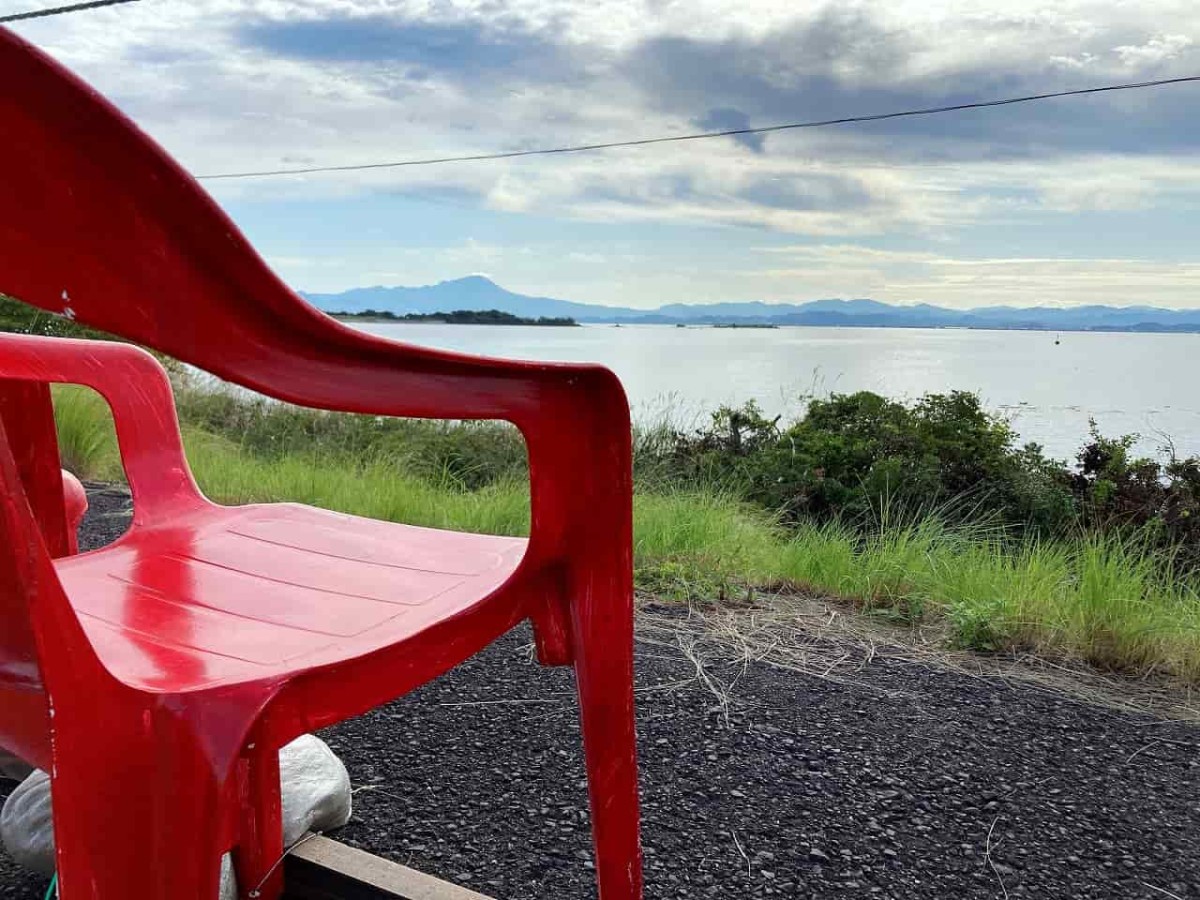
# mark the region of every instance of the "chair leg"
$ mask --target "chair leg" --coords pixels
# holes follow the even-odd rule
[[[639,900],[642,896],[642,874],[633,682],[633,642],[631,614],[607,609],[589,614],[576,608],[572,615],[572,634],[592,820],[596,871],[600,900]]]
[[[241,784],[242,827],[234,857],[240,896],[245,900],[278,900],[283,891],[283,868],[278,864],[284,854],[280,773],[278,750],[268,743],[258,742],[245,759]]]
[[[91,746],[58,756],[52,786],[60,896],[68,900],[208,900],[217,896],[221,853],[221,792],[212,777],[183,752],[173,755],[154,741],[138,747],[122,747],[119,753],[90,753]]]

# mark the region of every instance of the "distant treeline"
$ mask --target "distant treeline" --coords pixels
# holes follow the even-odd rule
[[[529,318],[521,317],[494,309],[478,311],[466,310],[423,314],[413,313],[398,315],[389,311],[377,311],[368,309],[358,313],[342,312],[329,313],[336,318],[398,322],[433,323],[467,325],[524,325],[570,327],[579,325],[574,319],[567,317],[547,317]]]

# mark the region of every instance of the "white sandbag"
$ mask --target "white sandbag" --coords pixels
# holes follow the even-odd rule
[[[284,847],[290,847],[309,831],[328,831],[346,825],[352,814],[352,796],[349,776],[343,763],[322,740],[312,735],[304,735],[283,748],[279,753],[282,791],[282,812]]]
[[[35,770],[9,797],[0,813],[0,836],[6,849],[15,862],[23,867],[46,877],[51,877],[55,869],[55,851],[52,819],[51,780],[45,771]],[[230,854],[225,854],[221,861],[219,900],[238,900],[238,892]]]
[[[308,831],[327,831],[343,826],[350,820],[352,802],[349,776],[344,766],[323,741],[311,735],[305,735],[280,750],[280,760],[284,845],[291,846]],[[28,869],[48,877],[54,873],[55,860],[50,777],[40,769],[35,771],[11,793],[0,812],[0,839],[14,861]],[[222,857],[220,900],[237,900],[237,888],[230,855]]]
[[[239,900],[231,853],[226,853],[222,858],[218,896],[220,900]]]
[[[9,796],[0,812],[0,837],[10,856],[21,866],[48,877],[55,871],[54,843],[51,800],[51,779],[43,770],[35,770]]]

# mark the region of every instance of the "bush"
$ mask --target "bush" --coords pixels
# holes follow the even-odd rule
[[[783,522],[794,527],[810,522],[842,522],[866,537],[890,525],[918,521],[932,514],[945,521],[997,527],[1004,533],[1055,536],[1114,535],[1162,550],[1177,570],[1200,570],[1200,457],[1179,458],[1172,450],[1164,461],[1134,455],[1137,436],[1104,437],[1093,422],[1089,438],[1072,465],[1048,458],[1036,443],[1019,446],[1007,420],[984,409],[976,395],[965,392],[927,395],[912,403],[899,403],[866,391],[812,401],[802,419],[786,427],[764,415],[754,403],[717,410],[706,427],[691,433],[675,432],[671,441],[656,440],[650,448],[664,458],[655,467],[643,460],[643,469],[656,471],[656,482],[717,486],[779,514]],[[965,619],[960,623],[965,632],[976,627]]]
[[[964,392],[928,395],[911,404],[890,401],[874,393],[860,392],[811,401],[805,417],[785,429],[763,416],[756,404],[718,410],[708,428],[692,434],[677,434],[674,450],[676,469],[682,477],[700,481],[716,479],[739,487],[749,499],[781,512],[786,520],[845,518],[861,521],[877,520],[885,508],[894,514],[919,514],[935,508],[950,515],[995,517],[1003,522],[1055,527],[1073,519],[1075,510],[1071,476],[1062,464],[1046,459],[1037,445],[1015,446],[1015,436],[1006,420],[983,409],[976,395]]]
[[[1131,455],[1131,449],[1137,438],[1132,435],[1114,439],[1102,436],[1092,421],[1090,442],[1079,452],[1077,470],[1073,477],[1073,489],[1081,504],[1083,522],[1093,531],[1106,532],[1135,530],[1155,544],[1178,548],[1181,562],[1193,568],[1200,564],[1200,458],[1178,458],[1172,449],[1166,462]]]

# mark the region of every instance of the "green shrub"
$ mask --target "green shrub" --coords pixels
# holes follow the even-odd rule
[[[873,522],[883,507],[917,517],[930,508],[963,510],[963,517],[994,516],[1005,522],[1043,527],[1060,525],[1075,516],[1070,473],[1045,457],[1037,446],[1015,447],[1015,436],[1006,420],[983,409],[976,395],[963,392],[927,395],[911,405],[891,401],[868,391],[811,401],[803,418],[784,429],[764,416],[753,402],[739,409],[721,408],[706,430],[677,436],[674,449],[676,471],[683,477],[702,481],[717,478],[739,487],[749,499],[781,512],[789,522],[811,517]]]

